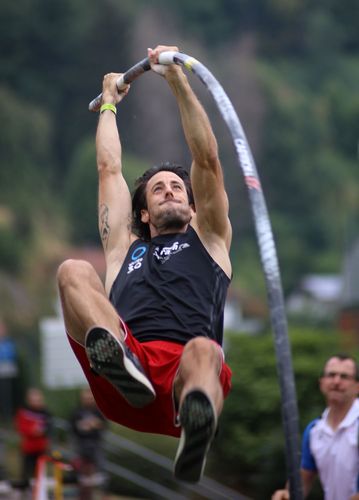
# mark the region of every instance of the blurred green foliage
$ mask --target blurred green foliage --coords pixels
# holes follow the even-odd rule
[[[209,66],[226,88],[225,78],[236,79],[248,73],[259,87],[261,102],[248,95],[249,106],[261,108],[261,119],[257,126],[259,136],[254,153],[265,193],[277,243],[285,291],[291,290],[304,272],[339,272],[344,246],[350,244],[358,230],[359,208],[359,185],[356,181],[359,105],[358,94],[358,4],[352,0],[340,6],[335,0],[313,4],[307,1],[261,0],[257,2],[227,0],[173,1],[154,0],[149,7],[143,0],[115,2],[111,0],[100,2],[80,0],[50,4],[44,0],[23,0],[19,3],[3,0],[0,6],[0,88],[2,133],[0,137],[0,203],[19,210],[23,216],[37,204],[51,213],[51,200],[64,205],[73,244],[98,243],[95,213],[95,161],[93,143],[97,117],[87,112],[87,103],[100,91],[102,76],[107,72],[127,68],[145,55],[146,47],[161,43],[177,43],[188,52],[194,44],[193,53]],[[139,114],[161,107],[161,121],[168,130],[178,118],[164,101],[146,93],[146,86],[136,95],[137,82],[130,96],[121,106],[120,128],[125,153],[131,155],[139,165],[165,160],[183,161],[184,158],[161,157],[162,129],[154,119],[153,126]],[[246,197],[236,168],[227,168],[226,175],[230,198],[236,210],[232,215],[234,230],[233,255],[241,257],[234,259],[234,284],[255,293],[263,287],[259,286],[261,272],[250,252],[241,253],[241,248],[253,247],[253,227]],[[245,48],[248,35],[252,41],[252,67],[241,64],[240,54]],[[248,98],[231,82],[231,97],[240,103]],[[21,269],[21,252],[15,252],[10,270]],[[0,261],[9,262],[6,252],[0,249]],[[230,164],[230,154],[224,149],[223,158]],[[184,147],[183,136],[173,140]],[[225,59],[232,74],[224,70]]]

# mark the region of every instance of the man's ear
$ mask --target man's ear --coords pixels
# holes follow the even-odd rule
[[[196,213],[196,209],[194,203],[192,203],[191,202],[190,207],[193,213]]]
[[[147,223],[149,222],[149,215],[148,210],[144,209],[141,209],[141,222],[146,224]]]

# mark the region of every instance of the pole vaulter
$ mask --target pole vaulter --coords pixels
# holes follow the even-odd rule
[[[286,315],[278,260],[269,216],[262,188],[253,157],[242,126],[232,104],[221,85],[207,68],[195,58],[180,52],[167,51],[160,54],[159,59],[159,64],[180,64],[195,74],[207,88],[214,100],[222,117],[227,125],[233,140],[239,166],[241,168],[248,191],[255,227],[261,262],[265,278],[275,349],[282,405],[282,418],[285,437],[286,459],[290,496],[291,500],[302,500],[302,494],[300,474],[299,421],[296,393]],[[145,58],[136,64],[123,74],[116,83],[119,90],[125,85],[130,83],[145,72],[151,69],[149,59]],[[96,111],[100,110],[102,94],[89,103],[89,111]]]

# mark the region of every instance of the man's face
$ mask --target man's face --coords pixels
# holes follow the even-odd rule
[[[141,221],[149,224],[152,237],[161,234],[183,230],[190,221],[192,216],[192,210],[189,204],[188,197],[185,185],[182,179],[174,173],[169,171],[161,171],[151,177],[147,184],[146,191],[147,208],[141,211]]]
[[[36,409],[40,409],[44,408],[45,404],[43,393],[39,390],[34,388],[33,389],[29,389],[26,396],[27,402],[30,408]]]
[[[320,380],[320,389],[329,404],[351,404],[355,399],[359,393],[359,383],[355,378],[355,365],[352,359],[348,359],[342,360],[336,357],[332,357],[327,362],[324,368],[324,373]]]

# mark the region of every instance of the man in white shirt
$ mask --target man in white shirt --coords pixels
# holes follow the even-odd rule
[[[304,497],[308,497],[317,476],[319,476],[324,493],[325,500],[359,500],[359,449],[358,442],[359,402],[357,398],[359,391],[359,368],[355,359],[349,355],[337,354],[328,359],[324,366],[323,372],[319,380],[320,389],[326,400],[327,406],[321,417],[309,423],[303,434],[302,447],[301,478]],[[288,489],[275,491],[271,500],[286,500],[290,498]]]

